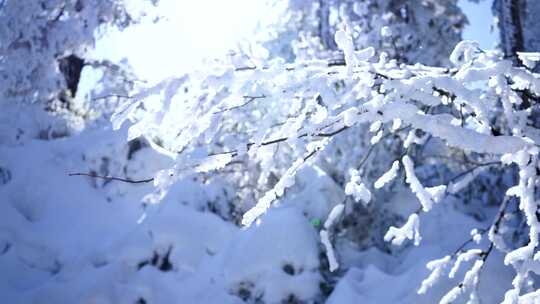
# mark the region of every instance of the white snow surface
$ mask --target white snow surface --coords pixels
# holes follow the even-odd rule
[[[446,202],[435,205],[430,213],[425,216],[420,216],[422,240],[418,247],[409,247],[401,254],[397,256],[388,255],[375,248],[371,248],[365,251],[359,251],[352,243],[344,242],[336,245],[336,250],[341,253],[339,266],[347,270],[326,303],[331,304],[378,303],[404,303],[427,304],[438,303],[442,297],[461,281],[466,273],[474,264],[465,261],[453,280],[447,277],[452,265],[451,260],[441,279],[435,282],[433,287],[428,289],[424,295],[417,293],[424,279],[428,278],[431,271],[425,266],[432,260],[443,258],[461,245],[464,241],[460,236],[468,233],[471,228],[479,225],[477,221],[458,212],[452,206],[452,202]],[[509,267],[505,267],[501,264],[504,259],[504,254],[494,250],[487,261],[487,267],[483,268],[479,283],[479,293],[483,303],[499,303],[504,297],[504,291],[510,287],[513,274],[513,270]],[[404,213],[409,213],[408,208],[417,209],[420,205],[414,194],[407,190],[402,190],[396,194],[389,204],[388,208],[396,209],[403,208]],[[467,296],[458,299],[455,303],[465,303]]]
[[[196,181],[189,176],[175,184],[160,204],[143,206],[141,198],[153,189],[152,183],[138,185],[103,181],[77,176],[70,177],[67,173],[98,168],[103,157],[123,155],[128,151],[125,143],[126,129],[116,132],[109,130],[86,130],[72,137],[47,141],[30,140],[17,144],[1,143],[0,148],[0,167],[8,169],[10,179],[0,186],[0,292],[2,303],[136,303],[140,298],[149,303],[245,303],[257,299],[265,303],[281,303],[293,295],[297,300],[308,302],[321,298],[320,254],[324,252],[318,230],[310,221],[317,218],[324,222],[334,206],[342,203],[345,195],[321,169],[313,165],[306,166],[296,175],[296,183],[288,195],[248,228],[236,226],[211,211],[207,205],[214,201],[216,209],[226,208],[218,203],[224,200],[220,185]],[[451,203],[442,201],[426,216],[419,216],[422,241],[418,247],[407,248],[400,254],[394,256],[372,248],[363,252],[344,241],[334,245],[335,254],[340,264],[341,277],[326,303],[435,303],[457,283],[456,279],[443,279],[421,296],[416,292],[429,273],[425,265],[430,261],[442,257],[456,249],[470,230],[479,226],[478,222],[454,210]],[[503,256],[494,250],[481,276],[479,293],[487,303],[494,303],[503,297],[502,292],[509,288],[513,271],[502,263]],[[128,162],[114,165],[121,160],[111,160],[111,174],[120,174],[124,164],[133,178],[145,178],[172,163],[170,159],[144,147]],[[399,191],[387,206],[393,210],[402,210],[405,217],[419,205],[415,196],[406,189]],[[460,279],[471,266],[465,261],[455,277]],[[171,265],[167,271],[160,270],[166,255]],[[154,256],[158,257],[155,266],[151,261]]]

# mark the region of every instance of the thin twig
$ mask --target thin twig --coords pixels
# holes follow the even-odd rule
[[[136,180],[124,178],[115,177],[111,176],[103,176],[92,173],[69,173],[68,176],[85,176],[102,179],[107,180],[112,180],[135,184],[142,183],[148,183],[154,181],[154,178],[143,179],[141,180]]]
[[[295,138],[302,138],[312,135],[310,136],[321,137],[331,137],[336,135],[350,128],[348,126],[344,126],[341,128],[336,130],[329,133],[317,133],[313,134],[305,133],[299,135]],[[262,146],[266,146],[282,142],[284,142],[290,139],[290,137],[281,137],[274,139],[259,143],[258,145]],[[226,154],[231,154],[235,157],[238,153],[237,149],[233,150],[209,154],[209,156],[221,155]],[[251,142],[246,144],[247,149],[248,149],[252,146],[257,144],[255,143]]]
[[[366,162],[374,149],[375,145],[370,145],[370,146],[366,154],[362,160],[361,161],[358,167],[359,169],[363,167],[363,166]]]
[[[109,95],[105,95],[93,98],[92,101],[96,101],[98,100],[110,98],[114,97],[119,98],[124,98],[129,99],[133,98],[133,96],[118,94],[107,94]]]
[[[463,251],[463,250],[466,246],[474,241],[474,237],[471,237],[456,249],[452,255],[453,256],[457,256],[457,254]],[[490,229],[477,229],[479,230],[479,234],[483,234],[487,232]]]
[[[478,163],[473,167],[469,169],[458,174],[449,180],[446,184],[448,184],[455,181],[464,176],[470,173],[471,173],[477,169],[482,167],[495,165],[499,165],[502,163],[499,161],[491,161],[493,162],[479,163]]]
[[[242,104],[223,109],[212,113],[213,114],[218,114],[229,111],[239,108],[243,107],[251,103],[257,99],[262,99],[268,97],[263,94],[264,95],[258,96],[243,96],[244,99],[248,99],[248,101]]]
[[[505,212],[509,199],[506,197],[501,204],[497,215],[492,225],[487,229],[483,229],[482,234],[488,231],[497,233],[498,227],[501,221],[505,214]],[[479,257],[480,257],[483,263],[480,268],[479,275],[485,267],[485,263],[487,259],[490,255],[494,247],[494,242],[491,240],[489,240],[490,243],[488,249],[479,253]],[[456,256],[457,253],[472,240],[472,238],[466,242],[459,248],[454,252],[453,256]],[[457,285],[460,289],[464,288],[464,280]]]

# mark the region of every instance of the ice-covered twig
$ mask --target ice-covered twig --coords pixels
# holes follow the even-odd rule
[[[336,256],[334,249],[330,240],[330,233],[331,229],[342,215],[345,208],[345,204],[338,204],[332,209],[327,219],[324,224],[324,228],[320,231],[320,235],[321,241],[325,248],[329,265],[329,270],[332,272],[339,268],[339,263]]]

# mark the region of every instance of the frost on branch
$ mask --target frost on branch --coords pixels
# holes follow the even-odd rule
[[[518,57],[524,65],[530,69],[534,69],[539,61],[540,61],[540,54],[539,52],[531,53],[517,52]]]
[[[460,253],[457,258],[449,274],[449,278],[454,278],[459,268],[463,261],[464,262],[472,260],[474,258],[476,258],[482,254],[482,250],[478,249],[472,249],[462,253]]]
[[[437,283],[438,280],[444,275],[446,270],[449,266],[451,261],[451,256],[444,256],[446,257],[436,260],[430,261],[426,266],[431,272],[428,278],[427,278],[422,282],[421,286],[417,292],[420,294],[423,294],[427,292],[427,290]]]
[[[399,168],[399,161],[394,161],[391,168],[385,173],[374,183],[374,188],[378,189],[382,188],[385,184],[389,183],[397,177],[397,175]]]
[[[538,173],[536,168],[537,164],[538,150],[537,146],[522,150],[516,153],[504,155],[501,160],[505,163],[513,162],[517,164],[519,168],[519,184],[507,190],[507,196],[515,196],[519,198],[519,209],[524,213],[529,230],[529,240],[528,244],[507,253],[504,260],[505,265],[513,265],[517,273],[512,283],[514,288],[506,292],[504,303],[513,303],[517,301],[521,292],[525,287],[525,283],[531,271],[538,273],[538,262],[540,254],[537,249],[539,242],[538,235],[540,232],[540,224],[538,216],[538,211],[539,205],[535,197],[537,178]]]
[[[362,62],[367,61],[373,57],[375,53],[375,50],[372,46],[362,50],[355,51],[353,40],[347,26],[343,23],[343,28],[335,32],[335,40],[338,47],[343,51],[344,55],[345,62],[347,67],[347,75],[352,77],[353,68]]]
[[[402,160],[404,167],[406,175],[406,181],[409,185],[412,191],[417,197],[422,206],[424,212],[428,212],[432,208],[433,204],[439,201],[444,193],[447,186],[440,186],[429,188],[425,188],[420,182],[416,176],[414,169],[414,165],[412,161],[408,155],[405,155]]]
[[[344,28],[339,30],[335,32],[335,40],[338,47],[343,51],[346,65],[347,65],[347,75],[352,76],[353,69],[356,63],[354,56],[354,46],[353,41],[351,35],[347,30],[346,26],[344,24]]]
[[[361,181],[358,170],[351,170],[351,177],[350,181],[346,184],[345,189],[345,194],[352,196],[356,202],[361,202],[366,206],[371,200],[372,195],[368,188]]]
[[[460,285],[455,287],[451,290],[441,299],[440,304],[449,304],[454,302],[458,297],[466,292],[470,292],[470,297],[471,303],[478,303],[477,287],[479,280],[480,271],[482,268],[484,261],[482,260],[476,260],[472,268],[465,274],[465,278]]]
[[[461,42],[457,44],[450,56],[450,60],[454,65],[458,66],[462,66],[463,64],[470,63],[474,59],[474,55],[480,50],[478,42],[472,41],[466,41],[461,41]]]
[[[402,245],[405,240],[414,240],[414,245],[417,246],[420,244],[421,238],[420,234],[419,229],[420,222],[417,214],[413,213],[409,217],[407,221],[401,228],[391,227],[389,229],[385,235],[384,238],[385,241],[391,241],[393,245],[399,246]]]
[[[330,231],[333,225],[335,225],[338,220],[343,214],[345,208],[345,204],[337,204],[331,211],[327,219],[324,224],[324,228],[320,232],[321,243],[322,242],[325,248],[329,265],[329,270],[332,272],[339,268],[339,263],[338,263],[334,249],[330,240]]]
[[[298,159],[285,173],[272,189],[266,192],[262,198],[260,198],[256,205],[245,213],[242,219],[242,224],[249,227],[254,221],[269,209],[273,201],[282,196],[283,196],[285,190],[295,184],[295,176],[307,160],[324,147],[325,143],[321,143],[318,145],[313,145],[313,150],[307,154],[307,156]]]

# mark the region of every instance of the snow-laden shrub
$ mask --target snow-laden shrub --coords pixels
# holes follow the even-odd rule
[[[245,202],[252,198],[258,201],[243,215],[242,224],[250,226],[277,203],[296,182],[295,175],[307,164],[313,163],[328,149],[339,143],[339,139],[358,134],[350,131],[363,125],[373,133],[369,145],[361,145],[351,137],[347,142],[348,148],[342,147],[341,163],[351,179],[344,182],[345,193],[366,206],[380,204],[371,193],[371,189],[396,182],[398,175],[419,199],[420,208],[410,215],[404,226],[391,228],[384,239],[400,245],[410,239],[417,246],[421,241],[421,215],[429,212],[448,197],[459,193],[471,183],[483,168],[500,167],[500,174],[507,174],[505,168],[517,168],[519,174],[518,183],[506,190],[506,196],[518,198],[520,211],[528,227],[529,239],[526,245],[509,251],[504,263],[515,267],[516,275],[512,289],[507,292],[505,300],[509,303],[536,297],[526,289],[530,271],[535,273],[539,226],[536,197],[538,143],[537,130],[530,123],[532,110],[540,99],[540,78],[525,68],[514,67],[497,52],[480,50],[475,42],[464,41],[458,44],[450,56],[454,68],[444,68],[399,64],[382,53],[377,60],[372,49],[356,51],[346,31],[336,32],[336,43],[343,49],[345,61],[342,65],[319,60],[301,61],[286,65],[279,59],[257,67],[252,61],[220,63],[201,72],[167,80],[134,96],[112,118],[117,128],[126,120],[132,120],[128,139],[145,136],[157,150],[173,158],[176,165],[155,175],[156,192],[147,198],[148,202],[159,200],[175,182],[190,174],[216,172],[241,164],[244,169],[257,168],[251,171],[235,170],[231,179],[238,183],[255,184],[266,191],[255,191],[249,196],[239,192],[238,199]],[[509,250],[500,239],[505,220],[507,203],[500,203],[501,207],[491,226],[474,236],[475,244],[472,249],[460,248],[444,260],[446,264],[434,262],[427,265],[433,272],[418,291],[422,294],[445,273],[441,267],[450,264],[457,268],[462,260],[470,260],[473,264],[460,283],[443,297],[442,302],[449,302],[464,294],[477,299],[476,290],[485,261],[494,249]],[[417,167],[427,163],[426,153],[453,160],[459,155],[463,156],[463,166],[452,165],[446,166],[453,177],[439,184],[426,184],[417,176]],[[343,204],[337,204],[329,214],[320,236],[329,257],[331,270],[338,267],[331,244],[332,228],[347,209]],[[383,153],[381,159],[371,152],[382,143],[402,143],[401,154]],[[370,170],[364,170],[368,163],[382,171],[377,177],[369,176]]]

